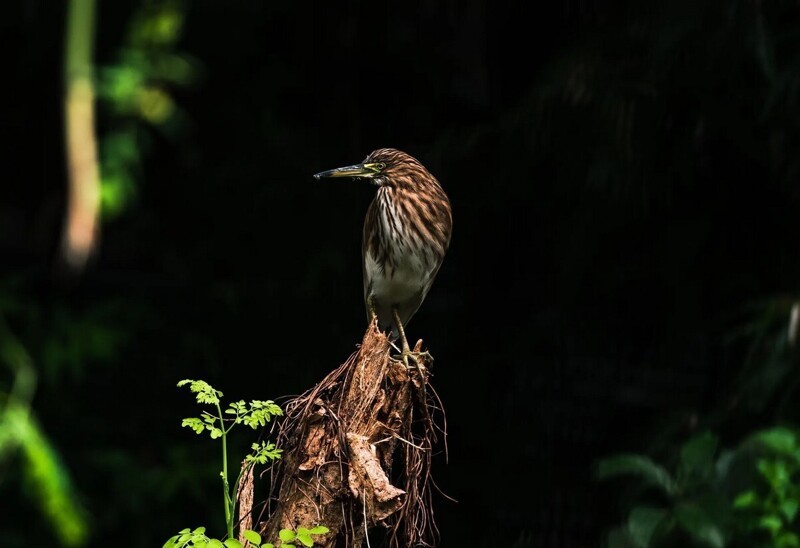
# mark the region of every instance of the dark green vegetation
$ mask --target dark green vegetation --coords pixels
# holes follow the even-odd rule
[[[180,378],[202,378],[248,401],[300,393],[345,359],[363,332],[359,230],[374,188],[353,182],[314,182],[311,173],[359,160],[376,147],[395,146],[416,156],[443,182],[454,208],[453,244],[430,294],[409,328],[409,337],[424,337],[435,359],[433,381],[447,408],[450,453],[433,464],[438,485],[459,502],[435,501],[444,547],[494,542],[497,530],[515,546],[592,546],[635,512],[635,533],[674,542],[715,542],[716,533],[749,546],[798,529],[790,501],[798,501],[797,462],[769,444],[726,476],[714,475],[725,450],[748,447],[756,432],[783,424],[791,434],[800,422],[798,352],[788,343],[788,313],[800,290],[800,25],[795,2],[532,2],[382,3],[98,1],[96,60],[104,217],[99,256],[81,276],[69,278],[55,266],[66,189],[60,96],[65,14],[61,1],[19,0],[4,6],[3,33],[9,40],[5,85],[14,98],[2,107],[3,129],[10,140],[0,193],[0,490],[0,545],[14,547],[47,540],[88,538],[93,546],[116,539],[124,546],[155,546],[190,523],[221,530],[217,456],[178,423],[187,409],[174,384]],[[680,495],[632,478],[596,481],[598,459],[619,453],[644,455],[684,489]],[[727,497],[720,514],[703,521],[694,510],[710,495]],[[242,440],[231,454],[244,455],[252,440]],[[29,429],[11,428],[23,413]]]

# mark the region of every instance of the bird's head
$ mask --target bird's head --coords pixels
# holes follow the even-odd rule
[[[378,186],[407,187],[412,187],[422,184],[438,184],[435,179],[420,162],[408,154],[393,148],[381,148],[370,153],[362,163],[321,172],[314,175],[315,179],[345,177],[365,179]]]

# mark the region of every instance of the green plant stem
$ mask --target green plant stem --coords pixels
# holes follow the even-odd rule
[[[227,432],[225,428],[223,414],[218,401],[216,405],[218,412],[218,416],[220,420],[220,425],[222,445],[223,470],[222,474],[224,497],[226,523],[228,538],[233,539],[233,533],[232,504],[231,495],[229,491],[228,476],[227,449]]]
[[[232,496],[231,513],[235,515],[236,507],[238,500],[238,488],[240,484],[242,477],[254,464],[250,462],[247,466],[241,467],[235,483],[232,489]]]

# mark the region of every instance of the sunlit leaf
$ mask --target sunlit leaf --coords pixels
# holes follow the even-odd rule
[[[100,202],[101,212],[105,219],[110,219],[120,214],[135,195],[135,187],[134,180],[126,170],[109,168],[103,172],[100,183]]]
[[[756,505],[758,501],[758,495],[753,491],[747,491],[742,493],[737,496],[733,503],[735,508],[750,508]]]
[[[203,421],[199,418],[184,418],[181,424],[182,427],[188,427],[195,431],[197,434],[201,434],[204,430],[206,426]]]
[[[247,540],[252,543],[259,544],[261,543],[261,536],[257,532],[250,530],[242,530],[242,536]]]
[[[782,460],[776,460],[760,459],[757,463],[757,468],[773,488],[773,489],[778,490],[790,483],[790,479],[791,475],[786,463]]]
[[[758,523],[759,527],[767,530],[774,534],[781,529],[783,525],[782,521],[779,516],[771,515],[767,515],[760,518]]]
[[[797,448],[797,436],[792,430],[782,427],[778,427],[757,433],[754,438],[757,442],[763,445],[767,448],[778,453],[786,455],[792,455]]]

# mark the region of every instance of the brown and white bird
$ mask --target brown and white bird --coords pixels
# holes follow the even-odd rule
[[[365,302],[370,322],[376,315],[380,329],[391,329],[394,336],[401,338],[403,358],[406,363],[411,354],[404,329],[425,298],[441,265],[450,241],[452,229],[452,217],[449,199],[435,177],[417,160],[408,154],[392,148],[382,148],[370,153],[363,163],[322,172],[315,175],[316,179],[331,177],[347,177],[365,179],[379,187],[378,191],[367,212],[363,230],[362,250]]]

